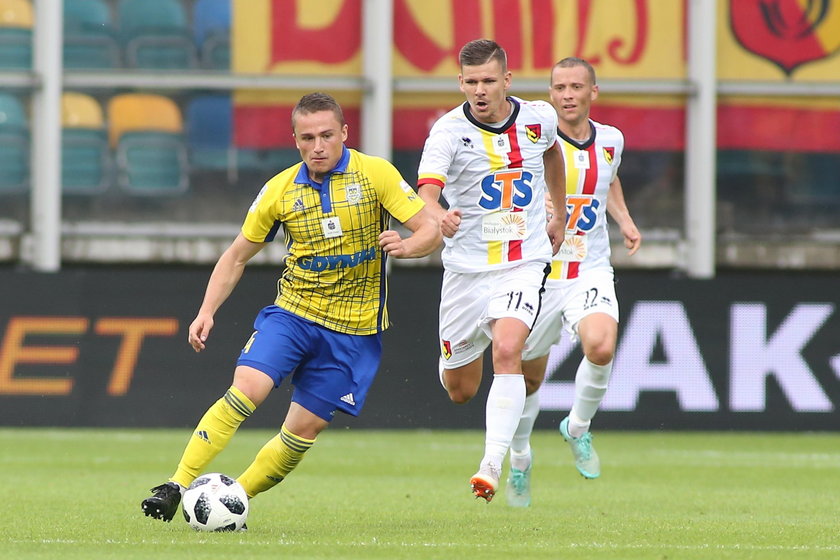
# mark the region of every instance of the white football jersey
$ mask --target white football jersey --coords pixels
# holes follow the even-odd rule
[[[581,271],[602,267],[610,267],[610,246],[607,222],[607,197],[610,186],[617,176],[624,145],[624,136],[617,128],[590,120],[591,132],[590,138],[582,143],[569,138],[558,130],[558,136],[564,155],[566,170],[566,202],[568,215],[565,241],[552,263],[552,269],[548,280],[560,280],[575,279]]]
[[[535,260],[551,261],[552,248],[545,229],[546,219],[544,203],[545,184],[543,154],[555,144],[557,136],[557,117],[554,108],[545,101],[528,101],[508,96],[514,108],[509,118],[497,128],[480,122],[471,115],[468,102],[448,112],[434,124],[426,141],[418,171],[420,185],[430,183],[440,186],[450,209],[458,209],[463,213],[459,230],[453,238],[444,238],[443,263],[447,270],[458,272],[475,272],[509,267]]]

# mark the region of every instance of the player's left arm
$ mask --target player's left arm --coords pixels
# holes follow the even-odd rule
[[[379,237],[380,247],[390,256],[397,258],[413,258],[422,257],[430,254],[439,246],[442,239],[437,221],[430,211],[424,206],[410,218],[405,221],[404,224],[413,234],[403,239],[396,230],[384,230]]]
[[[624,197],[623,190],[619,177],[616,175],[609,188],[607,196],[607,210],[609,214],[619,226],[624,239],[624,245],[628,249],[628,255],[634,255],[641,245],[642,237],[631,216]]]
[[[565,238],[566,217],[566,191],[565,162],[559,145],[556,141],[543,155],[547,191],[552,201],[553,209],[547,223],[546,230],[552,243],[553,254],[557,253]]]

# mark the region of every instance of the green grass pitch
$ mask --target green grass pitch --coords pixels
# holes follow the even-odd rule
[[[483,433],[459,431],[372,431],[341,429],[325,432],[295,472],[279,486],[252,501],[247,533],[196,533],[188,527],[179,513],[169,525],[143,516],[138,503],[173,470],[190,430],[0,429],[3,523],[0,532],[0,559],[208,559],[212,558],[391,559],[730,559],[840,559],[840,434],[676,433],[594,432],[604,472],[599,480],[586,481],[575,472],[567,446],[556,432],[538,432],[534,437],[535,460],[532,507],[520,510],[506,506],[503,487],[490,505],[472,498],[468,484],[483,451]],[[209,469],[238,476],[271,432],[243,428]]]

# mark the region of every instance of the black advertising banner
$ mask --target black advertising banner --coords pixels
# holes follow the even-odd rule
[[[259,309],[273,301],[278,270],[267,267],[249,267],[235,292],[220,310],[206,351],[196,355],[186,342],[188,327],[201,300],[211,268],[144,268],[94,267],[66,269],[53,275],[0,269],[0,426],[192,427],[207,407],[229,387],[236,357],[251,333],[253,319]],[[840,426],[840,322],[837,292],[840,276],[797,273],[724,274],[713,280],[687,280],[660,273],[619,273],[617,289],[621,310],[621,325],[611,384],[595,422],[599,429],[677,429],[834,430]],[[391,276],[390,312],[394,325],[383,337],[384,351],[380,372],[360,418],[337,416],[335,424],[361,428],[483,428],[484,402],[491,374],[487,363],[482,391],[467,405],[451,404],[437,378],[437,312],[441,269],[395,267]],[[552,351],[537,428],[554,428],[572,404],[574,374],[582,354],[566,337]],[[245,424],[254,427],[279,427],[288,405],[289,389],[284,384]]]

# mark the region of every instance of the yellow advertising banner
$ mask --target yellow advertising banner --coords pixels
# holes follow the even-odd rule
[[[517,78],[546,78],[555,61],[570,55],[588,59],[602,79],[676,80],[686,78],[687,0],[394,0],[393,74],[396,78],[450,77],[453,84],[453,96],[401,93],[394,98],[395,122],[402,127],[394,139],[396,149],[418,149],[434,117],[460,99],[457,88],[458,52],[463,43],[478,37],[494,38],[506,49],[515,87]],[[728,81],[797,82],[840,82],[840,0],[717,0],[717,55],[719,79]],[[360,76],[362,71],[362,0],[234,0],[232,64],[233,72],[329,76]],[[840,150],[840,135],[828,128],[840,124],[840,108],[837,100],[761,100],[741,97],[719,101],[719,145],[774,150],[779,140],[770,134],[777,129],[766,124],[768,110],[786,122],[812,123],[813,129],[798,127],[796,133],[811,140],[807,149],[821,151]],[[605,96],[592,116],[627,128],[629,148],[634,138],[639,149],[681,149],[684,127],[684,111],[681,101],[648,96],[625,99]],[[271,93],[241,91],[235,94],[236,142],[242,146],[291,146],[287,120],[299,92]],[[339,99],[346,107],[351,125],[358,117],[358,95],[346,94]]]
[[[394,0],[394,75],[398,77],[450,76],[458,73],[457,54],[463,43],[478,37],[492,37],[507,49],[510,68],[517,77],[544,77],[556,61],[569,55],[588,59],[605,79],[681,79],[686,74],[686,0]],[[840,58],[832,56],[840,50],[840,0],[717,0],[718,27],[717,55],[720,80],[781,80],[840,81]],[[356,76],[361,74],[361,0],[234,0],[232,65],[234,72]]]

